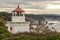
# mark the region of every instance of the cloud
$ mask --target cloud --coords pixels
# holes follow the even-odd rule
[[[60,8],[59,10],[55,9],[57,10],[53,9],[54,10],[50,9],[41,9],[43,10],[35,9],[23,9],[25,10],[27,14],[59,14],[60,12]]]
[[[60,1],[58,0],[34,0],[37,1]]]
[[[9,12],[10,11],[17,6],[18,2],[20,4],[21,8],[25,10],[27,14],[28,13],[30,12],[31,13],[45,13],[43,12],[48,13],[54,12],[53,13],[55,12],[53,11],[57,11],[57,13],[59,13],[59,9],[56,10],[55,8],[55,10],[51,9],[47,9],[47,7],[49,7],[51,5],[60,5],[60,1],[58,0],[0,0],[0,8],[1,10],[5,10]]]
[[[60,9],[60,5],[51,5],[47,7],[45,8],[47,9]]]

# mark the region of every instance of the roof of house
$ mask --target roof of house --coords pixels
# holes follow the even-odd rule
[[[16,8],[11,12],[24,12],[24,10],[22,10],[19,6],[18,4],[17,8]]]

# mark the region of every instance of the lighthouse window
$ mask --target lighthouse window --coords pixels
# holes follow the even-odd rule
[[[22,15],[20,11],[20,16],[23,16],[23,13]]]
[[[15,16],[15,13],[13,11],[12,16]]]
[[[20,16],[22,16],[24,15],[20,13]]]
[[[17,16],[19,16],[19,12],[17,12]]]
[[[22,16],[24,15],[20,12],[17,12],[16,16]]]
[[[12,16],[14,16],[14,12],[13,11]]]

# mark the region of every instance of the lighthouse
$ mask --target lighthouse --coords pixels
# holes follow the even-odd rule
[[[13,10],[12,11],[12,20],[11,21],[7,21],[7,25],[6,23],[7,29],[8,31],[15,34],[17,33],[24,32],[22,33],[26,32],[30,32],[29,28],[30,28],[29,24],[30,26],[30,22],[25,20],[25,11],[21,8],[20,7],[18,4],[17,7]]]
[[[25,22],[25,12],[24,14],[25,11],[20,8],[18,4],[17,8],[15,8],[12,12],[12,22]]]

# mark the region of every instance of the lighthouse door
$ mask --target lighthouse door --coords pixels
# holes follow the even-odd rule
[[[10,31],[11,33],[13,28],[11,27],[10,27]]]

